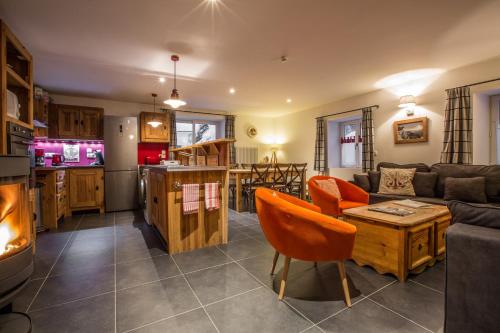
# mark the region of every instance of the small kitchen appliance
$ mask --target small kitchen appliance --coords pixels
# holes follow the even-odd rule
[[[45,165],[45,156],[44,149],[36,148],[35,151],[35,166],[40,167],[44,167]]]
[[[61,154],[53,154],[52,159],[52,166],[61,166],[63,164],[64,160],[64,156]]]

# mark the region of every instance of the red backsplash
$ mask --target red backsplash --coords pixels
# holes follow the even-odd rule
[[[166,159],[168,159],[168,144],[156,143],[138,143],[138,164],[159,164],[160,160],[159,156],[162,150],[166,150]],[[146,158],[147,156],[150,162],[146,162]]]

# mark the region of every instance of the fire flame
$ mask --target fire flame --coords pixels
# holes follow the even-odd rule
[[[8,251],[7,247],[8,243],[12,240],[13,236],[8,224],[4,223],[0,223],[0,256],[6,252]]]

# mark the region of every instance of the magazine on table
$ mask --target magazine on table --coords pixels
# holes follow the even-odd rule
[[[412,208],[419,208],[428,207],[432,206],[432,204],[420,202],[408,199],[404,200],[396,201],[394,203],[398,205],[407,207]]]
[[[384,213],[399,216],[407,216],[415,213],[416,212],[410,210],[401,208],[384,206],[379,206],[381,207],[371,207],[367,210],[372,211]]]

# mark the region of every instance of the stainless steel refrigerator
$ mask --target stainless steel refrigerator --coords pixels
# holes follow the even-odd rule
[[[133,117],[105,116],[104,121],[105,166],[105,191],[106,211],[111,212],[115,211],[132,210],[138,208],[138,188],[137,159],[138,131],[137,118]]]

